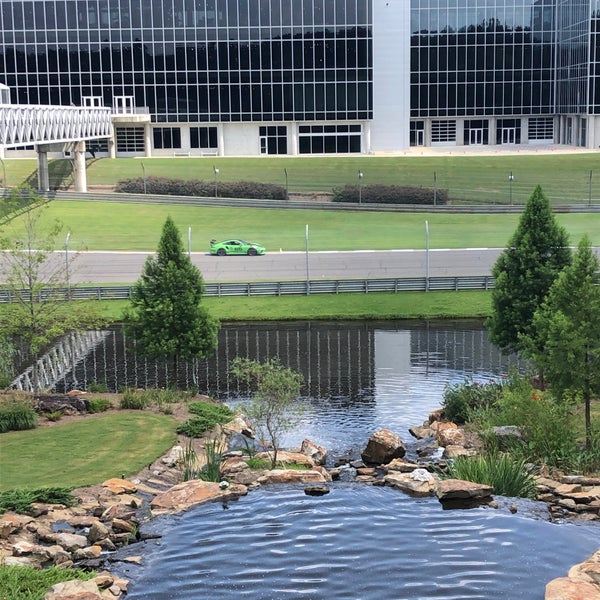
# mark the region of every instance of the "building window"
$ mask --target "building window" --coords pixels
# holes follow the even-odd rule
[[[287,126],[262,126],[259,128],[260,146],[260,150],[261,154],[270,154],[274,155],[279,154],[287,154]]]
[[[521,144],[521,119],[498,119],[496,127],[496,144]]]
[[[180,128],[176,127],[171,128],[169,127],[161,127],[159,128],[153,128],[154,144],[154,149],[174,149],[181,148],[181,137]]]
[[[528,124],[528,138],[532,141],[537,141],[554,142],[554,119],[551,117],[530,117]]]
[[[487,145],[489,142],[489,126],[487,120],[465,120],[464,125],[464,145]]]
[[[356,153],[361,153],[362,143],[362,125],[314,125],[306,126],[304,125],[299,127],[299,154],[306,154]]]
[[[118,127],[115,129],[116,147],[117,152],[132,153],[145,153],[144,134],[144,127]]]
[[[433,121],[431,134],[432,138],[432,143],[456,143],[456,121],[452,120],[442,120],[440,121]]]
[[[424,121],[412,121],[410,124],[410,146],[425,146],[425,125]]]
[[[218,136],[217,127],[190,127],[190,147],[200,149],[214,149],[218,148]]]

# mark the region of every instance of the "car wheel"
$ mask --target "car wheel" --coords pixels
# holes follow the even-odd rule
[[[257,254],[257,250],[254,248],[249,248],[247,252],[248,255],[251,256],[256,256]]]
[[[220,256],[225,256],[226,254],[226,250],[223,248],[219,248],[217,251],[217,255]]]

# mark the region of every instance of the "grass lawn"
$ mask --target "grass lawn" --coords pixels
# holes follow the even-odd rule
[[[109,478],[134,475],[170,448],[178,438],[175,433],[176,421],[171,417],[142,411],[136,412],[119,412],[91,416],[81,421],[22,431],[8,432],[1,435],[0,444],[2,459],[0,482],[0,491],[17,488],[34,489],[47,486],[76,487],[99,483]]]
[[[357,183],[357,171],[363,172],[362,185],[378,183],[433,187],[435,173],[438,189],[447,189],[454,201],[464,200],[491,203],[510,203],[508,176],[513,173],[513,203],[524,203],[537,184],[542,184],[552,203],[588,203],[590,196],[590,172],[592,172],[591,202],[600,203],[600,176],[594,174],[598,169],[598,153],[568,153],[515,153],[511,155],[422,156],[414,149],[407,155],[390,157],[374,156],[292,157],[212,158],[197,158],[89,159],[87,173],[89,185],[114,184],[122,179],[143,176],[143,168],[148,176],[214,180],[213,166],[218,167],[220,181],[259,181],[285,185],[285,170],[287,170],[290,193],[299,192],[331,191],[334,187]],[[14,186],[28,179],[35,185],[37,164],[33,159],[4,159],[8,185]],[[57,186],[65,172],[71,173],[69,160],[54,160],[49,163],[51,185]]]
[[[212,315],[223,321],[291,320],[376,319],[384,320],[395,319],[443,319],[482,318],[491,315],[491,291],[433,291],[428,293],[414,292],[356,294],[352,293],[335,295],[323,294],[309,296],[251,297],[203,298],[202,303]],[[124,309],[129,305],[127,301],[101,301],[103,312],[107,319],[113,322],[120,322]]]
[[[193,252],[207,251],[209,240],[236,237],[259,242],[267,247],[267,251],[304,251],[306,247],[306,225],[309,226],[309,250],[425,249],[425,221],[429,226],[429,248],[505,247],[518,224],[519,214],[470,215],[446,214],[336,212],[315,210],[297,210],[251,209],[84,202],[53,201],[49,204],[43,220],[50,226],[56,218],[64,224],[63,232],[71,231],[69,249],[140,251],[156,251],[165,218],[170,215],[176,224],[187,248],[188,227],[191,228],[191,248]],[[557,221],[567,229],[574,246],[584,233],[588,233],[593,245],[600,245],[600,214],[561,214],[556,215]],[[22,220],[16,219],[3,228],[8,236],[15,227],[22,231]]]

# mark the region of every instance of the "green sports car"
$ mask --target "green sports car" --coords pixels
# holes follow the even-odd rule
[[[247,255],[249,256],[264,255],[266,251],[265,247],[264,247],[259,244],[236,239],[232,239],[224,241],[218,242],[214,240],[210,240],[210,254],[213,255],[223,256],[228,255]]]

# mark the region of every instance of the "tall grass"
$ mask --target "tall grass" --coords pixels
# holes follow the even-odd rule
[[[486,456],[472,457],[458,457],[450,464],[448,472],[449,477],[491,486],[496,494],[511,497],[536,498],[536,481],[532,474],[527,470],[525,460],[517,460],[507,454],[491,454]]]
[[[10,431],[18,431],[32,429],[36,427],[38,420],[37,414],[26,401],[15,400],[0,405],[0,433],[4,433]]]

